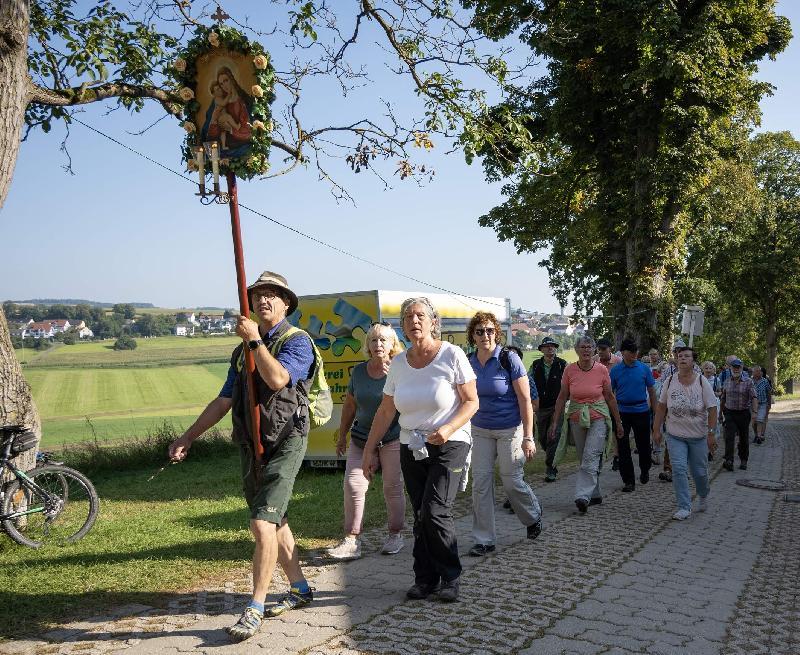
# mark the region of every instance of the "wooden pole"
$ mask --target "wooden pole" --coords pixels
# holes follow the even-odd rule
[[[228,171],[227,180],[231,225],[241,315],[250,318],[250,309],[245,272],[239,215],[237,186],[235,174]],[[263,458],[264,449],[260,437],[260,413],[257,399],[255,378],[256,370],[253,354],[245,344],[244,351],[245,365],[247,373],[247,381],[249,405],[251,417],[252,437],[256,464],[260,465]]]

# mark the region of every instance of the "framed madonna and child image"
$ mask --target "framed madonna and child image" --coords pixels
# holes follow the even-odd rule
[[[268,172],[272,125],[270,104],[274,99],[274,73],[268,54],[259,43],[250,41],[237,30],[222,26],[198,29],[195,36],[167,69],[178,84],[177,93],[183,102],[183,127],[187,131],[182,154],[189,170],[199,170],[202,179],[205,172],[204,161],[213,161],[215,174],[218,167],[224,173],[230,172],[245,180]]]

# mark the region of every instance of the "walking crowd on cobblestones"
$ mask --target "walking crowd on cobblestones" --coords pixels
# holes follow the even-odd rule
[[[545,464],[544,482],[555,482],[568,448],[575,447],[577,462],[573,499],[579,517],[605,500],[600,483],[604,463],[612,458],[621,480],[620,491],[629,495],[650,482],[651,469],[660,465],[659,481],[672,482],[676,506],[672,519],[683,520],[708,509],[711,484],[709,466],[723,434],[725,471],[733,470],[735,445],[742,471],[748,467],[751,428],[756,446],[764,443],[773,387],[758,364],[747,371],[741,358],[729,355],[720,373],[711,360],[698,365],[698,351],[676,338],[666,361],[655,347],[641,356],[635,339],[624,337],[616,353],[611,340],[580,336],[575,343],[576,361],[569,364],[557,354],[560,344],[549,335],[537,346],[541,354],[526,371],[519,350],[504,344],[503,328],[494,313],[477,312],[468,325],[466,338],[472,354],[442,339],[439,312],[426,297],[414,297],[402,303],[399,330],[410,346],[406,351],[390,323],[375,323],[368,330],[364,350],[367,360],[353,369],[336,438],[336,455],[348,457],[344,480],[344,539],[326,554],[333,561],[355,560],[362,556],[361,534],[366,490],[375,473],[381,469],[388,522],[382,554],[395,555],[404,547],[405,491],[410,498],[413,517],[413,584],[406,590],[406,598],[457,602],[461,593],[462,566],[453,515],[456,496],[471,476],[472,544],[467,554],[482,558],[497,550],[499,535],[495,512],[495,467],[506,499],[506,506],[523,526],[528,540],[536,540],[543,531],[543,506],[524,474],[524,464],[541,451]],[[277,538],[277,549],[267,562],[258,551],[253,565],[271,572],[277,558],[289,577],[291,590],[277,605],[264,610],[265,574],[254,577],[253,598],[238,623],[227,630],[235,642],[254,636],[264,618],[311,604],[315,598],[300,569],[284,512],[296,471],[294,462],[277,489],[269,479],[250,483],[251,528],[257,539]],[[283,278],[267,273],[251,289],[261,289],[262,335],[271,337],[294,299]],[[299,368],[290,353],[270,359],[270,372],[278,389],[312,373],[308,353]],[[192,440],[199,437],[209,418],[193,426],[171,449],[172,457],[184,457]],[[298,448],[287,449],[284,436],[270,444],[271,450],[303,451],[308,430],[300,429],[295,436]],[[246,346],[256,351],[260,345],[254,325],[240,331]],[[306,411],[302,384],[294,394],[300,411]],[[216,404],[230,405],[228,383]],[[279,498],[281,507],[260,507],[262,500]],[[281,312],[274,319],[269,312],[277,301]],[[690,476],[698,496],[692,504]],[[243,460],[251,455],[243,439]],[[270,523],[273,531],[265,533],[261,522]]]

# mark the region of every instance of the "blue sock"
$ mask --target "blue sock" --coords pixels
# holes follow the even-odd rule
[[[304,579],[299,580],[291,583],[291,590],[297,593],[304,594],[309,593],[310,589],[308,582]]]
[[[258,611],[263,615],[264,611],[264,604],[256,601],[255,600],[251,600],[247,607],[255,609]]]

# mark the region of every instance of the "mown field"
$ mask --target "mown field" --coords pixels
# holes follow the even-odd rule
[[[59,345],[43,353],[26,349],[17,353],[24,356],[24,374],[31,386],[43,423],[42,448],[57,448],[63,444],[97,439],[104,440],[148,434],[167,421],[177,428],[188,427],[207,403],[218,393],[224,381],[231,350],[240,341],[236,336],[207,338],[163,337],[137,340],[138,348],[132,351],[114,351],[111,341],[76,344],[72,346]],[[230,427],[230,419],[226,418],[219,427]]]
[[[114,351],[113,340],[76,344],[71,346],[59,344],[46,351],[38,351],[27,349],[17,351],[18,358],[29,368],[76,367],[158,366],[185,363],[210,363],[227,361],[232,350],[241,340],[236,336],[202,337],[191,338],[167,336],[147,339],[137,339],[137,349],[130,351]]]

